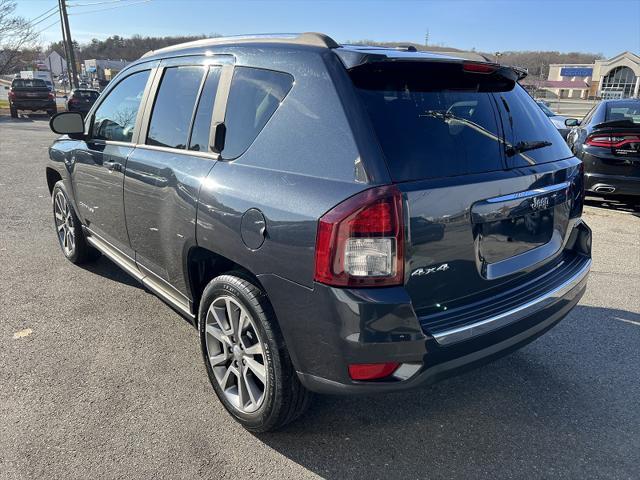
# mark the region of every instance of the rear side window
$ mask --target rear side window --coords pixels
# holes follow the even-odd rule
[[[205,70],[203,66],[183,66],[166,68],[158,91],[151,116],[146,144],[181,149],[186,149],[191,121],[197,97]]]
[[[145,70],[131,75],[119,82],[97,108],[94,118],[92,132],[92,138],[97,139],[127,142],[131,141],[140,104],[149,75],[149,71]]]
[[[209,136],[214,104],[220,77],[221,67],[211,67],[207,76],[198,105],[193,125],[189,149],[194,151],[209,152]]]
[[[461,66],[454,64],[423,64],[406,62],[392,65],[360,67],[351,72],[351,76],[370,118],[385,156],[392,178],[396,181],[402,181],[452,176],[498,170],[504,167],[498,120],[493,98],[486,85],[481,87],[467,77],[462,77]],[[544,115],[537,106],[538,113]]]
[[[251,145],[291,88],[293,83],[293,77],[287,73],[244,67],[236,67],[234,73],[229,94],[225,119],[225,123],[227,131],[222,156],[225,159],[237,158]]]
[[[525,143],[543,141],[551,142],[551,145],[517,154],[509,159],[510,165],[516,167],[549,162],[573,156],[571,151],[555,127],[525,90],[517,84],[511,91],[496,93],[501,110],[506,141],[512,145],[516,145],[521,142]]]
[[[605,121],[628,121],[635,124],[640,124],[640,101],[636,100],[628,100],[630,101],[618,102],[611,102],[606,105]]]

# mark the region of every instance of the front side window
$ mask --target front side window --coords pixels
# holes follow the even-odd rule
[[[151,116],[146,144],[181,149],[186,149],[191,121],[197,97],[205,70],[203,66],[166,67],[156,98]]]
[[[293,77],[287,73],[244,67],[236,67],[234,73],[228,99],[225,121],[227,132],[222,157],[226,159],[234,159],[241,155],[253,142],[289,91],[293,84]]]
[[[140,104],[149,75],[149,69],[131,75],[122,80],[108,95],[97,109],[94,118],[92,130],[92,138],[96,139],[127,142],[131,141]]]

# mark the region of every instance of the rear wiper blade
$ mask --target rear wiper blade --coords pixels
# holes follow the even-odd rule
[[[507,156],[513,156],[520,153],[532,150],[538,149],[552,145],[552,143],[548,141],[521,141],[514,145],[512,145],[506,148],[506,152]]]

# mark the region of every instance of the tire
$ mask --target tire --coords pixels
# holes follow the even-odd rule
[[[203,358],[211,384],[219,399],[228,412],[247,430],[258,433],[276,430],[299,417],[307,409],[312,395],[301,384],[290,359],[272,308],[264,292],[237,271],[213,278],[204,290],[199,310],[199,328]],[[242,334],[237,337],[238,324],[242,325]]]
[[[82,228],[81,223],[67,195],[62,181],[58,181],[54,186],[52,193],[52,199],[55,231],[62,251],[66,258],[74,264],[82,264],[95,260],[100,256],[100,252],[88,244]]]
[[[10,114],[12,118],[18,118],[18,112],[16,108],[10,107]]]

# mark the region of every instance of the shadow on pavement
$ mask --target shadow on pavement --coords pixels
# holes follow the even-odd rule
[[[43,121],[48,123],[50,119],[49,115],[45,113],[27,113],[29,114],[19,112],[18,118],[13,118],[9,115],[0,115],[0,123],[11,123],[20,124],[37,122],[41,122]]]
[[[494,363],[457,377],[415,391],[366,397],[341,397],[319,396],[306,415],[280,432],[257,435],[268,446],[322,477],[333,479],[356,478],[555,478],[591,472],[582,478],[627,478],[619,473],[636,471],[637,449],[640,445],[640,418],[637,407],[638,383],[638,343],[640,339],[640,314],[613,309],[577,306],[559,333],[557,327],[529,346]],[[626,455],[619,447],[628,441],[629,451]],[[595,344],[583,344],[591,338]]]
[[[103,255],[94,262],[81,265],[82,268],[93,273],[104,277],[110,280],[118,282],[126,285],[144,289],[141,283],[137,281],[105,256]]]
[[[598,208],[623,212],[630,213],[636,216],[640,217],[640,196],[634,198],[620,197],[622,198],[607,198],[587,197],[585,200],[585,205]]]

